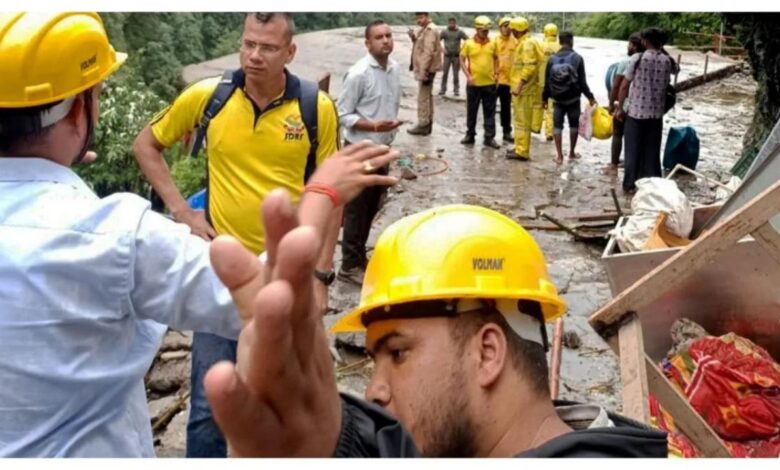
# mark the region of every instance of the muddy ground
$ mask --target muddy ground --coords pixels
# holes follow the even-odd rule
[[[620,190],[622,176],[604,176],[600,170],[609,161],[610,141],[581,141],[576,148],[583,158],[557,166],[553,161],[555,153],[552,143],[537,135],[533,139],[530,162],[508,161],[503,157],[508,145],[497,151],[481,146],[481,117],[478,126],[478,144],[467,148],[458,143],[465,132],[465,100],[435,95],[435,123],[431,137],[413,137],[402,130],[394,143],[421,176],[416,180],[403,182],[389,191],[387,202],[376,219],[368,242],[371,247],[383,229],[403,216],[437,205],[460,203],[474,204],[492,208],[531,227],[548,225],[537,214],[542,210],[562,219],[614,209],[610,189],[617,190],[621,206],[630,207],[630,199]],[[611,410],[620,411],[620,382],[616,357],[587,324],[587,317],[611,298],[607,275],[600,261],[602,247],[574,241],[566,232],[529,229],[545,253],[552,279],[568,304],[564,327],[570,340],[563,350],[561,373],[561,398],[600,403]],[[698,170],[718,180],[728,180],[728,171],[740,155],[741,139],[752,116],[755,84],[748,75],[740,74],[680,94],[677,107],[665,117],[664,128],[689,125],[695,128],[702,143]],[[159,456],[183,456],[188,401],[175,399],[189,390],[189,335],[170,332],[160,357],[148,376],[152,420],[171,421],[156,432]],[[291,68],[305,78],[318,78],[325,70],[332,74],[331,94],[337,96],[341,80],[348,67],[365,54],[360,27],[299,35],[297,39],[299,52]],[[575,48],[584,56],[590,85],[599,102],[606,103],[603,75],[607,67],[625,52],[624,42],[575,37]],[[362,396],[372,365],[359,351],[363,341],[361,334],[339,337],[341,360],[336,369],[341,389]],[[411,46],[403,27],[395,27],[395,59],[402,64],[402,99],[400,119],[416,120],[416,83],[406,71]],[[336,282],[331,290],[331,305],[344,314],[359,303],[359,287]],[[188,81],[237,66],[236,55],[185,68],[184,75]],[[686,177],[680,185],[696,202],[710,202],[716,193],[702,182]],[[680,80],[703,72],[704,55],[688,52],[683,56]],[[730,64],[726,59],[710,58],[710,70]],[[439,174],[425,177],[443,167],[445,161],[449,169]],[[339,315],[325,317],[326,325],[331,325]],[[568,149],[568,137],[564,137],[564,150]],[[337,267],[341,257],[338,251],[335,257]],[[418,160],[420,154],[431,159]]]

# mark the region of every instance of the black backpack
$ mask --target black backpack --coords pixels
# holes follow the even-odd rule
[[[573,96],[579,96],[579,82],[577,69],[573,65],[574,51],[564,56],[556,54],[550,58],[550,74],[549,79],[550,95],[554,100],[571,98]]]
[[[676,105],[676,90],[673,85],[667,84],[665,91],[664,115]],[[644,52],[641,52],[633,70],[634,76],[638,69],[643,57]],[[672,70],[674,70],[676,63],[669,54],[664,51],[661,52],[668,57],[671,62],[672,66]]]
[[[197,156],[203,144],[210,122],[222,109],[235,90],[244,83],[243,69],[224,71],[221,80],[212,94],[206,106],[197,131],[191,152],[191,156]],[[316,171],[316,157],[319,144],[318,139],[318,119],[317,106],[319,95],[319,89],[317,83],[306,80],[300,79],[301,96],[299,102],[301,117],[310,141],[310,146],[304,174],[304,183]]]

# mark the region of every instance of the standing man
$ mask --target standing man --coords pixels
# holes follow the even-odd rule
[[[609,95],[609,111],[614,116],[619,99],[619,91],[631,58],[634,54],[644,52],[641,37],[639,33],[634,33],[629,36],[627,47],[627,56],[620,60],[615,67],[613,76],[610,82],[611,86],[608,91]],[[624,130],[624,120],[613,119],[613,132],[611,144],[611,163],[603,169],[605,174],[617,174],[619,164],[623,146]],[[627,98],[624,102],[623,112],[627,111],[630,102]]]
[[[233,73],[233,81],[237,86],[208,127],[206,137],[208,160],[208,200],[206,213],[191,210],[173,182],[162,152],[202,123],[202,117],[220,81],[219,77],[204,79],[189,86],[170,106],[160,113],[139,133],[134,146],[136,157],[143,172],[169,209],[175,220],[189,225],[193,233],[209,241],[217,234],[231,234],[251,251],[259,255],[265,248],[265,231],[257,215],[258,207],[269,192],[278,187],[286,188],[297,204],[310,168],[321,163],[338,149],[338,119],[334,102],[323,92],[312,94],[312,103],[305,103],[303,89],[312,87],[285,69],[295,56],[294,22],[288,13],[255,13],[247,15],[240,44],[240,69]],[[235,359],[236,343],[214,335],[195,333],[192,346],[192,391],[187,440],[187,457],[226,456],[226,445],[213,420],[204,395],[202,380],[209,367],[220,360]],[[317,268],[319,306],[323,311],[327,303],[327,285],[333,281],[332,260],[341,215],[333,218]],[[304,106],[316,106],[317,136],[309,135],[302,117]],[[309,154],[314,142],[318,142],[315,155]]]
[[[363,140],[370,140],[378,144],[390,146],[402,122],[397,119],[400,105],[400,88],[399,67],[396,61],[390,58],[394,46],[391,28],[383,20],[375,20],[365,28],[365,42],[368,54],[350,68],[346,76],[337,104],[338,112],[344,135],[345,145]],[[342,249],[342,262],[338,276],[340,280],[361,285],[367,262],[366,245],[372,222],[380,207],[380,202],[387,189],[383,187],[376,186],[364,189],[345,209]],[[377,168],[377,174],[388,175],[388,166]]]
[[[491,22],[487,16],[478,16],[475,20],[474,25],[476,32],[475,36],[467,40],[461,49],[460,56],[461,67],[467,79],[467,132],[460,144],[471,145],[475,144],[477,114],[481,103],[483,109],[484,131],[484,146],[499,149],[500,145],[495,141],[495,120],[496,86],[498,75],[498,57],[496,51],[496,45],[489,37]]]
[[[503,131],[503,141],[509,143],[515,142],[512,133],[511,104],[511,70],[514,51],[517,44],[517,40],[512,34],[509,27],[511,18],[507,17],[502,17],[499,23],[500,33],[495,39],[496,52],[498,56],[498,80],[497,93],[500,104],[500,120]]]
[[[449,18],[447,29],[441,32],[441,38],[444,44],[443,53],[443,73],[439,95],[443,97],[446,93],[449,71],[452,70],[453,76],[453,93],[455,97],[459,96],[459,76],[460,72],[459,53],[461,46],[461,41],[469,39],[467,34],[457,26],[456,18]]]
[[[544,108],[548,108],[548,102],[551,98],[554,104],[553,121],[553,132],[557,156],[555,162],[560,165],[563,161],[562,148],[562,136],[563,122],[565,115],[568,120],[570,140],[570,147],[569,160],[579,158],[575,151],[578,136],[579,122],[581,111],[580,96],[584,94],[588,99],[591,106],[595,106],[596,102],[593,95],[588,86],[586,78],[583,58],[573,50],[573,34],[565,31],[560,34],[560,51],[549,60],[545,70],[545,85],[542,97]]]
[[[416,79],[419,83],[418,96],[418,121],[416,126],[406,132],[412,135],[428,135],[432,132],[433,112],[433,99],[432,92],[435,73],[442,69],[442,49],[440,41],[440,33],[431,20],[428,13],[415,13],[417,26],[421,27],[416,31],[409,31],[409,35],[413,43],[411,68]]]
[[[660,28],[652,27],[642,31],[641,37],[645,52],[632,56],[625,72],[624,79],[621,84],[615,119],[620,120],[625,119],[624,127],[625,143],[625,170],[623,182],[624,191],[631,192],[635,190],[635,180],[647,177],[661,177],[660,149],[662,140],[663,116],[666,111],[666,91],[671,79],[671,75],[677,71],[677,65],[663,49],[668,35]],[[628,110],[623,112],[627,97],[629,99]]]
[[[550,58],[559,51],[561,47],[558,41],[558,26],[552,23],[550,23],[544,26],[542,47],[544,54],[544,58],[540,70],[540,88],[544,89],[545,83],[546,68]],[[545,131],[546,141],[553,141],[553,105],[551,100],[546,100],[546,106],[544,106],[545,102],[543,98],[542,103],[544,108],[543,113],[543,122]]]
[[[529,21],[523,17],[515,17],[510,22],[510,29],[518,41],[513,58],[511,73],[511,83],[513,98],[513,110],[515,130],[514,138],[515,148],[507,152],[506,158],[511,159],[530,160],[530,150],[534,103],[540,100],[539,76],[539,68],[543,55],[541,47],[537,40],[533,38],[529,30]]]

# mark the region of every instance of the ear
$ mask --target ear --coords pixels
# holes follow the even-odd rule
[[[488,323],[482,327],[476,336],[475,340],[478,341],[479,357],[479,361],[477,375],[477,381],[481,387],[486,388],[493,386],[501,375],[507,363],[507,340],[503,332],[499,326],[492,323]]]
[[[84,114],[86,113],[84,97],[80,94],[75,98],[70,110],[66,116],[61,122],[62,123],[67,125],[70,133],[78,135],[81,139],[86,131]]]
[[[291,43],[288,49],[288,57],[286,63],[286,64],[290,64],[293,60],[295,57],[297,51],[297,47],[295,43]]]

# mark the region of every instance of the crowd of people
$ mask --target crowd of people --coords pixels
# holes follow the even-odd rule
[[[498,34],[490,37],[493,21],[483,14],[474,19],[475,34],[471,38],[458,26],[455,18],[450,18],[446,28],[440,31],[432,23],[427,13],[416,13],[419,30],[408,33],[414,44],[411,68],[420,84],[418,96],[418,125],[408,131],[411,135],[429,135],[433,118],[432,85],[436,72],[443,70],[439,95],[446,96],[451,70],[453,95],[459,96],[460,87],[457,63],[466,79],[466,134],[460,144],[473,145],[476,141],[476,126],[480,107],[483,115],[483,145],[499,150],[501,146],[496,140],[496,106],[500,104],[500,123],[503,133],[503,142],[515,145],[505,153],[507,159],[530,160],[531,134],[541,134],[543,126],[546,140],[554,142],[556,153],[555,163],[561,164],[564,158],[562,139],[565,120],[569,130],[569,160],[579,159],[576,149],[582,107],[581,96],[586,97],[592,110],[598,104],[587,83],[584,58],[573,49],[574,37],[571,31],[558,31],[557,25],[550,23],[543,26],[543,38],[540,42],[533,36],[528,18],[503,16],[498,21]],[[660,153],[663,115],[666,111],[671,77],[680,70],[664,48],[668,37],[661,29],[650,27],[629,37],[628,55],[608,69],[608,109],[613,118],[612,159],[603,171],[608,174],[617,174],[625,140],[625,169],[622,188],[629,193],[635,190],[635,180],[645,177],[661,176]]]
[[[192,390],[187,436],[187,456],[458,456],[665,457],[666,434],[593,405],[551,401],[547,383],[545,323],[562,316],[566,307],[548,276],[545,257],[532,237],[514,221],[486,208],[458,205],[430,209],[397,221],[382,234],[369,261],[365,241],[386,187],[398,181],[387,172],[399,153],[390,147],[399,127],[400,66],[392,57],[394,35],[380,19],[365,26],[366,55],[349,69],[337,101],[287,70],[296,53],[294,20],[287,13],[251,13],[246,16],[239,46],[240,68],[190,85],[140,132],[133,147],[141,170],[168,207],[170,218],[151,211],[149,201],[128,193],[99,198],[70,167],[96,157],[88,151],[98,123],[101,85],[128,57],[114,50],[97,13],[20,13],[0,17],[0,59],[6,72],[0,88],[0,284],[0,379],[0,456],[152,457],[154,450],[143,379],[168,327],[195,331],[192,347]],[[563,117],[576,129],[575,97],[556,93],[556,75],[567,75],[591,101],[581,58],[572,51],[572,34],[560,33],[561,47],[541,47],[525,18],[502,18],[500,41],[489,38],[490,19],[477,17],[477,34],[458,49],[458,62],[467,78],[468,133],[463,144],[474,143],[478,106],[485,112],[485,144],[495,148],[495,102],[501,99],[503,140],[513,142],[512,158],[529,158],[530,138],[552,106],[552,134],[559,151]],[[658,37],[642,33],[643,54],[633,56],[617,82],[616,118],[625,114],[626,168],[635,179],[653,166],[644,160],[659,128],[658,105],[634,89],[653,89],[668,71]],[[364,285],[359,306],[339,321],[334,331],[364,330],[375,367],[365,400],[339,395],[322,317],[328,306],[328,287],[336,278]],[[418,123],[409,133],[424,136],[433,130],[433,81],[444,60],[452,68],[452,52],[426,14],[417,13],[412,69],[419,83]],[[209,160],[206,211],[193,211],[175,185],[161,152],[194,130],[201,134]],[[342,267],[334,274],[333,255],[343,220]],[[641,149],[628,136],[644,139]]]

